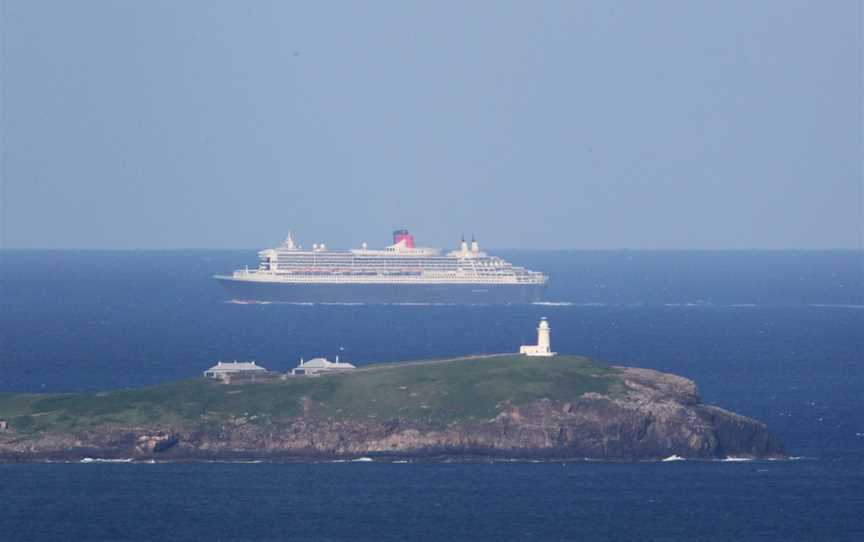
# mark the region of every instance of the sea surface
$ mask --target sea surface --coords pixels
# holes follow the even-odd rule
[[[253,360],[273,370],[288,371],[301,357],[336,356],[356,364],[514,351],[534,338],[538,317],[550,318],[553,349],[615,363],[673,372],[695,380],[707,402],[765,421],[780,437],[794,460],[722,462],[673,461],[641,464],[496,462],[492,463],[391,463],[368,461],[303,464],[234,463],[156,464],[77,463],[0,465],[0,540],[589,540],[864,540],[864,253],[851,251],[596,251],[499,251],[500,256],[551,275],[546,303],[520,307],[239,304],[230,301],[210,276],[256,263],[255,251],[5,251],[0,251],[0,391],[55,392],[144,386],[198,375],[218,360]]]

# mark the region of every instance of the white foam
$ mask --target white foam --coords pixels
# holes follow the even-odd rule
[[[548,301],[546,302],[536,302],[532,303],[533,305],[542,306],[571,306],[575,303],[569,302],[564,302]]]
[[[667,457],[661,460],[663,462],[681,461],[685,461],[687,459],[685,458],[674,454],[672,455]]]
[[[205,463],[222,464],[260,464],[266,462],[258,459],[212,459],[210,460],[202,460],[201,462]]]
[[[135,460],[132,458],[112,459],[94,458],[86,457],[82,459],[81,458],[80,463],[130,463]]]
[[[351,462],[371,462],[375,461],[371,458],[367,457],[362,457],[358,458],[351,460]]]
[[[731,457],[727,457],[720,460],[722,462],[746,462],[753,461],[753,458],[729,456]]]

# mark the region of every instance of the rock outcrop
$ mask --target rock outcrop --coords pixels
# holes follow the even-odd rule
[[[154,434],[147,434],[139,435],[136,442],[135,451],[144,454],[155,454],[164,452],[176,445],[179,441],[179,436],[175,433],[167,433],[159,431]]]
[[[494,417],[435,424],[399,416],[386,419],[353,419],[349,417],[317,416],[313,399],[303,397],[303,407],[295,416],[263,422],[238,417],[222,424],[135,426],[109,424],[74,433],[5,433],[0,440],[0,460],[69,459],[84,457],[118,457],[182,459],[259,458],[278,460],[346,458],[364,456],[432,458],[527,458],[565,460],[592,459],[620,461],[657,460],[674,455],[694,459],[712,459],[730,457],[771,458],[784,456],[783,447],[761,422],[701,402],[695,383],[684,378],[651,370],[615,367],[625,391],[616,394],[586,393],[567,401],[544,398],[518,404],[506,400],[498,404]]]

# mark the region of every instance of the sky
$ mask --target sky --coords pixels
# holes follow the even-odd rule
[[[388,244],[393,228],[409,227],[420,245],[453,247],[461,235],[475,234],[483,247],[558,249],[790,249],[862,248],[864,222],[862,3],[856,0],[810,1],[482,2],[92,1],[0,0],[2,45],[0,79],[0,245],[4,248],[263,248],[280,242],[290,229],[303,244],[326,242],[329,247]]]

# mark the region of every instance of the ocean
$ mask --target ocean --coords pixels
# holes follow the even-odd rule
[[[0,540],[402,540],[408,537],[418,540],[864,540],[864,253],[849,251],[499,251],[500,256],[551,275],[546,303],[518,307],[238,304],[230,302],[210,276],[255,263],[255,251],[4,251],[0,251],[0,391],[70,391],[143,386],[196,376],[218,360],[254,360],[270,369],[286,371],[303,358],[334,355],[357,364],[513,351],[534,338],[538,317],[550,318],[553,349],[609,362],[674,372],[697,381],[704,401],[765,421],[795,458],[790,461],[610,463],[391,463],[360,461],[340,463],[56,464],[0,465]]]

